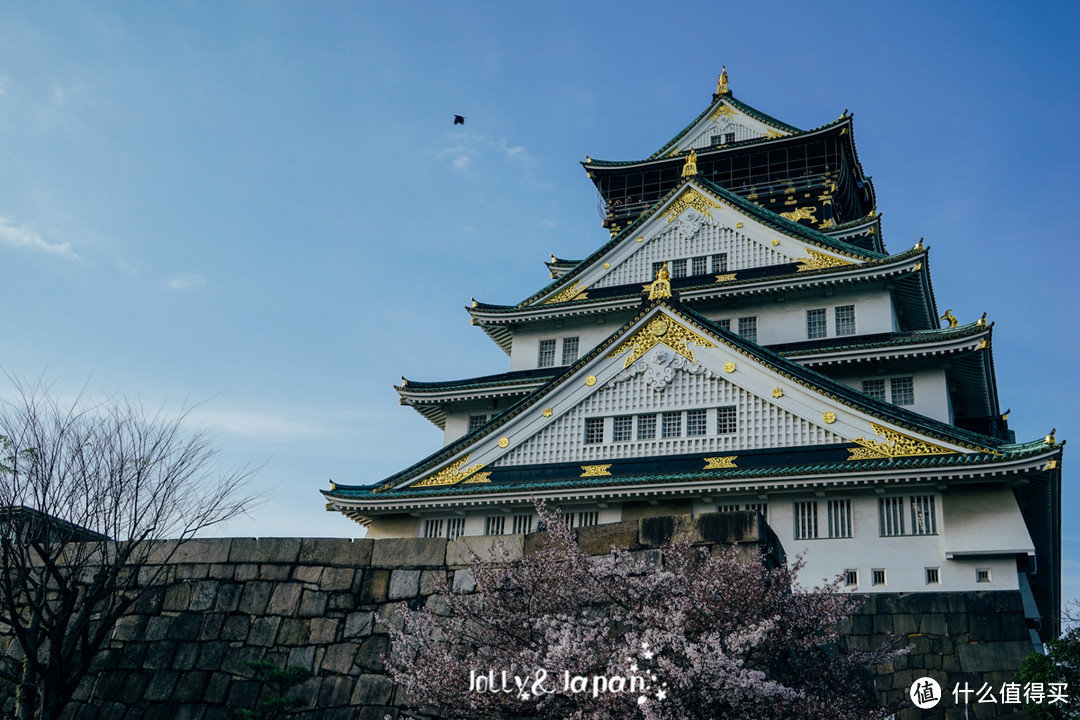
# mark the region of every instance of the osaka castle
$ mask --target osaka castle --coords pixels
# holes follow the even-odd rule
[[[470,303],[471,321],[510,357],[507,372],[454,380],[401,382],[399,399],[444,431],[444,446],[394,475],[324,490],[328,508],[367,526],[369,537],[448,537],[521,533],[534,529],[536,499],[560,509],[575,528],[652,516],[750,510],[761,513],[788,555],[806,552],[806,579],[842,577],[857,592],[1022,590],[1046,619],[1059,617],[1062,448],[1052,432],[1018,444],[1000,404],[993,359],[994,325],[984,317],[958,318],[939,305],[930,278],[930,247],[917,237],[896,253],[886,250],[873,185],[858,159],[850,114],[811,130],[795,128],[735,98],[724,72],[708,107],[650,157],[626,161],[585,160],[583,166],[604,202],[604,242],[583,260],[549,259],[544,284],[515,304]]]

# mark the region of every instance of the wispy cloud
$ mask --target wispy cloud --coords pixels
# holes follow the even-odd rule
[[[485,136],[469,135],[463,135],[455,139],[455,144],[444,147],[438,154],[439,160],[448,161],[455,170],[462,171],[468,170],[476,159],[490,153],[500,156],[507,161],[522,164],[530,164],[534,159],[523,145],[511,145],[507,140],[502,138],[494,140]]]
[[[172,277],[168,282],[168,287],[174,290],[183,291],[191,289],[205,284],[205,279],[203,275],[195,273],[178,273]]]
[[[0,216],[0,243],[10,246],[24,248],[49,253],[76,262],[82,262],[82,258],[72,250],[69,243],[50,243],[39,234],[23,226],[17,225],[5,217]]]

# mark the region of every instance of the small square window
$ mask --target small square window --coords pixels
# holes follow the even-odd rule
[[[912,377],[903,377],[901,378],[892,378],[890,381],[890,386],[892,398],[892,403],[896,405],[914,405],[914,390]]]
[[[844,585],[847,587],[853,587],[858,585],[858,573],[857,569],[845,569],[844,574]]]
[[[735,406],[727,406],[717,408],[717,434],[732,434],[737,432],[737,412]]]
[[[714,323],[725,330],[730,331],[731,329],[731,319],[724,319],[722,320],[716,320]]]
[[[670,264],[670,274],[671,278],[679,278],[686,277],[687,273],[687,259],[679,259],[677,260],[672,260]]]
[[[637,417],[637,440],[651,440],[656,438],[656,415],[641,415]]]
[[[704,436],[707,432],[707,410],[692,410],[687,412],[687,436]]]
[[[486,415],[470,415],[468,422],[468,431],[472,432],[482,426],[487,422],[488,416]]]
[[[726,133],[724,143],[729,144],[734,143],[736,135],[733,131],[730,133]]]
[[[835,313],[836,336],[843,336],[854,335],[856,332],[855,305],[836,306]]]
[[[663,438],[681,437],[682,433],[682,412],[674,412],[672,413],[662,413],[662,425],[661,434]]]
[[[704,275],[708,273],[708,256],[701,256],[692,258],[692,274],[696,276],[699,275]]]
[[[538,361],[538,367],[553,367],[555,363],[555,359],[556,339],[548,339],[546,340],[541,340],[539,344]]]
[[[562,364],[567,365],[571,364],[578,358],[579,344],[579,337],[568,337],[563,339],[562,356]]]
[[[873,398],[884,401],[886,400],[885,379],[872,379],[870,380],[863,380],[862,385],[862,389],[865,394]]]
[[[976,571],[976,581],[979,583],[991,583],[991,570],[988,568],[977,568]]]
[[[876,586],[882,586],[886,585],[886,569],[872,569],[872,584]]]
[[[633,416],[620,416],[613,419],[613,442],[629,442],[632,438],[633,420]]]
[[[604,442],[604,418],[585,418],[585,427],[584,444],[600,444]]]
[[[504,534],[506,515],[500,515],[498,516],[489,516],[485,518],[485,535],[500,535]]]
[[[724,134],[718,134],[716,135],[710,135],[710,141],[711,145],[720,145],[724,143]]]
[[[935,567],[927,567],[925,570],[925,581],[927,585],[936,584],[940,584],[940,579],[939,568]]]
[[[822,308],[813,309],[807,310],[807,335],[808,339],[818,339],[827,337],[827,327],[826,310]]]
[[[726,253],[719,254],[712,255],[713,261],[712,273],[726,273],[728,270],[728,257]]]
[[[742,317],[738,319],[738,325],[739,329],[738,334],[751,342],[756,343],[758,338],[757,327],[757,316],[752,317]]]

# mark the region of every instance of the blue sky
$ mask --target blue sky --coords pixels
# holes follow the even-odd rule
[[[608,238],[599,221],[596,193],[578,163],[585,157],[634,160],[654,152],[709,103],[720,66],[726,63],[736,97],[795,126],[816,128],[851,110],[861,162],[874,179],[888,248],[899,252],[926,236],[938,303],[968,323],[985,311],[996,324],[994,346],[1001,397],[1020,440],[1074,436],[1080,403],[1071,317],[1078,295],[1070,269],[1078,258],[1075,237],[1080,6],[1073,3],[774,3],[769,11],[749,3],[479,3],[267,2],[28,2],[0,8],[0,248],[6,303],[0,317],[1,367],[20,377],[49,376],[62,392],[118,393],[172,408],[196,404],[192,420],[216,432],[229,460],[266,462],[255,486],[268,500],[254,518],[234,520],[221,534],[352,536],[361,528],[323,509],[319,487],[377,481],[438,448],[442,436],[427,420],[399,405],[392,386],[400,376],[431,381],[504,371],[508,361],[461,309],[472,296],[487,302],[516,302],[545,284],[548,254],[581,258]],[[1080,504],[1066,460],[1065,574],[1080,576]],[[1067,579],[1067,596],[1080,595],[1080,583]],[[450,123],[455,112],[469,117],[464,128]]]

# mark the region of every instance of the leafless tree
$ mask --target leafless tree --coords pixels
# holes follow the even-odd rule
[[[18,719],[56,719],[90,668],[91,661],[107,641],[118,619],[138,601],[143,589],[154,584],[180,546],[198,532],[251,509],[254,499],[244,488],[255,469],[249,465],[219,472],[216,462],[217,450],[205,432],[188,432],[183,428],[186,412],[176,417],[116,398],[91,403],[84,396],[65,404],[43,383],[15,382],[16,399],[0,405],[0,629],[14,635],[22,653],[21,663],[0,669],[0,677],[15,687],[15,714]]]

